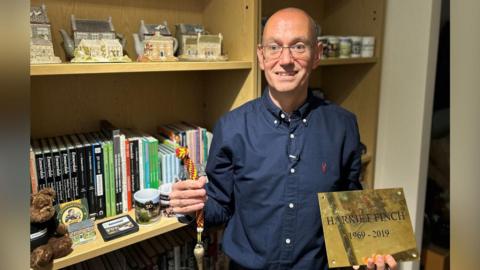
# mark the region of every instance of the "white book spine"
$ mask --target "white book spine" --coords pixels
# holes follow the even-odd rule
[[[128,194],[127,183],[126,158],[125,139],[125,135],[122,134],[120,137],[120,145],[121,153],[120,151],[121,161],[122,181],[122,212],[124,213],[128,212],[128,205],[127,192]]]
[[[145,180],[144,173],[144,167],[143,148],[143,141],[140,137],[138,140],[138,144],[139,158],[138,157],[139,163],[139,169],[138,167],[139,173],[139,177],[140,189],[144,189],[145,188],[144,185]]]

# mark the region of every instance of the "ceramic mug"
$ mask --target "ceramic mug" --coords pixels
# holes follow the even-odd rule
[[[142,189],[134,193],[135,216],[137,223],[143,225],[147,225],[155,222],[159,220],[161,216],[160,205],[160,194],[159,190],[155,189]]]
[[[375,38],[372,36],[366,36],[362,38],[362,40],[361,57],[373,57],[374,53]]]

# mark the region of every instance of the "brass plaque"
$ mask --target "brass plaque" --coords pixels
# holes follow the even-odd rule
[[[324,236],[326,245],[329,268],[357,265],[366,265],[366,259],[375,254],[391,254],[397,262],[404,261],[418,260],[419,256],[402,187],[392,189],[382,189],[338,192],[318,193]]]

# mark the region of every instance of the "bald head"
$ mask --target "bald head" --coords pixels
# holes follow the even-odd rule
[[[315,42],[317,34],[317,26],[314,20],[304,11],[300,9],[291,7],[289,8],[281,9],[270,16],[266,23],[263,32],[262,39],[264,42],[266,38],[271,33],[275,31],[282,31],[282,28],[285,28],[285,26],[293,24],[297,24],[308,29],[309,36],[310,42]]]

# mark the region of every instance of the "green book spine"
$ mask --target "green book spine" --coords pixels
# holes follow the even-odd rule
[[[154,146],[153,141],[149,139],[149,156],[150,174],[150,187],[153,188],[158,188],[156,179],[155,178],[155,167],[154,150]]]
[[[109,143],[106,142],[102,143],[103,157],[104,162],[103,164],[104,170],[103,168],[104,174],[104,179],[103,177],[105,190],[104,189],[105,199],[106,216],[108,217],[112,215],[111,210],[110,199],[111,193],[110,195],[109,176],[110,173],[109,168],[109,164],[108,157],[109,155],[108,144]]]

